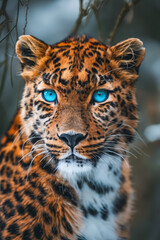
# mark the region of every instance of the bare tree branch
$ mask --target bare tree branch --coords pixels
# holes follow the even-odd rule
[[[3,0],[2,5],[0,11],[0,16],[3,15],[5,15],[6,11],[6,8],[8,0]]]
[[[4,16],[4,20],[1,22],[0,27],[0,33],[6,28],[8,31],[7,32],[10,32],[9,25],[9,19],[8,15],[6,11],[6,8],[8,0],[4,1],[6,0],[3,0],[2,5],[0,11],[0,16]],[[8,35],[8,33],[7,33],[5,37],[3,37],[0,41],[1,43]]]
[[[15,45],[15,41],[17,41],[19,33],[18,34],[19,15],[21,10],[21,6],[26,8],[25,22],[23,30],[24,34],[27,26],[27,21],[29,6],[29,0],[21,1],[23,0],[16,0],[14,4],[15,7],[17,4],[17,11],[16,16],[14,15],[11,16],[12,20],[11,18],[10,20],[10,15],[8,15],[7,8],[7,4],[9,4],[9,1],[7,0],[3,0],[1,1],[0,14],[1,19],[0,26],[0,37],[1,35],[0,44],[5,41],[4,46],[4,51],[3,56],[4,54],[4,59],[0,64],[0,65],[2,72],[0,82],[0,94],[2,93],[4,86],[6,78],[8,71],[8,67],[10,71],[11,86],[12,85],[13,87],[13,77],[12,73],[13,69],[13,59],[15,54],[15,50],[13,50],[11,60],[9,63],[8,53],[10,42],[11,39],[12,41],[12,36],[11,33],[14,32],[16,36],[13,44]],[[14,25],[10,25],[13,23],[14,20]]]
[[[89,1],[86,8],[84,10],[83,5],[83,0],[79,0],[80,6],[79,15],[74,27],[70,35],[71,35],[71,36],[76,34],[81,24],[83,17],[87,16],[88,15],[90,3],[92,1]]]
[[[16,24],[16,40],[18,40],[18,21],[19,17],[20,5],[21,4],[20,0],[18,0],[17,7],[16,21],[15,26]]]
[[[7,19],[4,19],[0,24],[0,34],[1,32],[5,27],[7,23]]]
[[[9,43],[9,39],[10,38],[6,37],[5,49],[4,56],[4,65],[2,73],[2,78],[0,86],[0,97],[1,95],[1,94],[3,90],[7,74],[8,70],[7,72],[8,66],[8,51]],[[7,23],[7,29],[9,33],[9,26]],[[3,65],[2,63],[1,67]]]
[[[15,29],[16,25],[14,25],[8,32],[0,41],[0,43],[8,37],[11,32]]]
[[[29,0],[28,0],[26,6],[26,11],[25,20],[25,24],[23,30],[23,34],[25,34],[27,25],[28,23],[28,16],[29,4]]]
[[[94,2],[91,6],[92,9],[94,13],[96,19],[98,31],[99,38],[102,42],[103,39],[102,34],[100,21],[99,16],[99,11],[105,0],[100,1],[98,0],[94,0]]]
[[[79,0],[80,4],[79,15],[72,31],[70,35],[72,35],[71,36],[76,34],[81,24],[84,17],[87,17],[87,22],[91,13],[93,12],[95,16],[97,24],[99,38],[102,42],[102,34],[100,21],[99,16],[99,11],[102,6],[104,2],[109,2],[109,0],[89,0],[87,5],[84,9],[83,3],[83,0]]]
[[[22,1],[18,0],[17,7],[16,21],[15,25],[16,31],[16,42],[18,39],[18,34],[19,36],[18,31],[18,22],[19,18],[20,6],[21,2]],[[12,88],[13,86],[13,76],[12,72],[13,68],[13,61],[15,53],[15,48],[14,48],[11,59],[10,66],[10,70],[11,84]],[[15,42],[14,46],[16,44]]]
[[[122,22],[124,18],[131,8],[141,0],[129,0],[131,1],[127,1],[124,5],[120,13],[117,18],[114,26],[113,29],[109,35],[108,39],[107,40],[108,43],[111,43],[112,42],[117,30]]]

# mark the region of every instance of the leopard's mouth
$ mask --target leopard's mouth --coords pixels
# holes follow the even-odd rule
[[[82,173],[90,171],[92,168],[91,160],[90,162],[89,159],[78,156],[77,156],[74,154],[70,154],[70,155],[66,157],[61,159],[58,163],[58,168],[60,172],[64,175],[69,174]]]
[[[69,163],[73,161],[74,162],[78,162],[76,163],[82,164],[86,161],[88,160],[85,158],[79,157],[74,154],[72,154],[70,155],[64,159],[65,161],[65,162]]]

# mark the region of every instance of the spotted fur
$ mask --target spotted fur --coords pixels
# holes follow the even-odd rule
[[[128,224],[131,216],[133,193],[130,178],[130,169],[128,158],[129,146],[133,139],[138,120],[137,107],[135,95],[135,80],[137,79],[139,66],[144,57],[144,49],[140,40],[136,39],[129,39],[110,47],[94,39],[85,36],[70,38],[62,42],[52,45],[48,45],[33,36],[21,36],[16,46],[16,51],[22,66],[22,75],[26,82],[20,107],[8,131],[1,141],[0,152],[0,239],[7,240],[13,239],[32,240],[36,239],[51,240],[120,240],[129,238]],[[92,94],[96,89],[106,89],[110,95],[105,102],[99,103],[93,101]],[[50,103],[45,101],[41,94],[44,89],[54,89],[57,94],[57,101]],[[65,133],[72,140],[76,138],[74,147],[68,146]]]

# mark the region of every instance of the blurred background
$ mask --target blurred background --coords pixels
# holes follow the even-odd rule
[[[84,33],[103,41],[105,43],[110,40],[110,43],[113,44],[130,37],[140,38],[144,43],[146,50],[146,56],[140,70],[140,76],[137,82],[137,97],[139,105],[140,121],[132,151],[135,157],[130,156],[133,175],[133,184],[136,192],[135,211],[132,223],[131,234],[131,240],[160,240],[160,1],[158,0],[96,0],[32,0],[0,0],[0,137],[4,134],[19,104],[23,88],[24,82],[20,75],[20,65],[15,53],[15,44],[19,36],[23,34],[30,34],[50,44],[60,41],[72,34],[80,35]],[[114,37],[113,39],[109,38],[111,32]],[[113,30],[115,25],[115,35]]]

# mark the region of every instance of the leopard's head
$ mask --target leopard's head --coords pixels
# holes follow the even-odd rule
[[[25,131],[30,141],[42,150],[56,166],[61,172],[69,172],[80,173],[92,170],[102,158],[105,162],[104,156],[112,156],[122,160],[127,152],[128,146],[133,141],[134,132],[137,126],[138,118],[135,94],[135,81],[138,76],[138,71],[140,64],[144,57],[145,51],[140,40],[132,38],[121,42],[114,46],[107,46],[96,40],[85,36],[70,38],[62,42],[52,45],[48,45],[32,36],[21,36],[16,46],[16,50],[22,66],[22,75],[26,82],[21,104],[21,119],[25,127]]]

